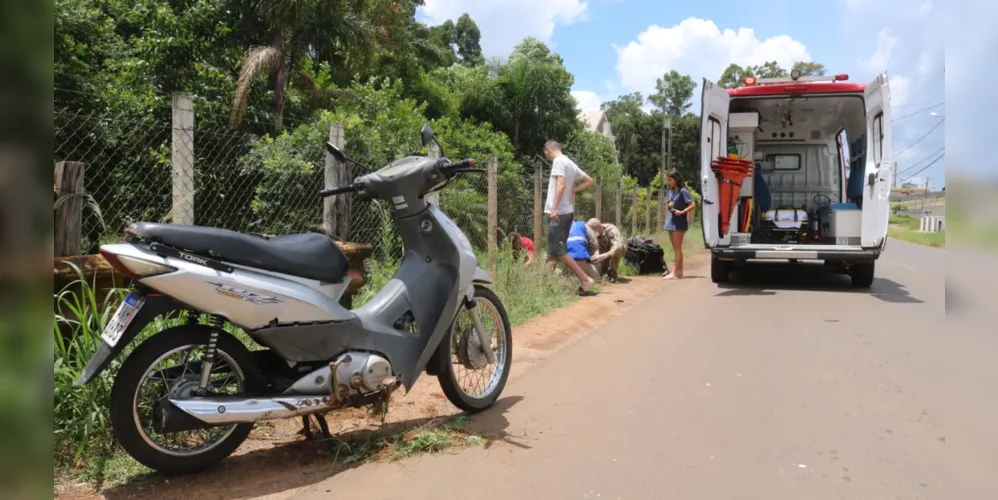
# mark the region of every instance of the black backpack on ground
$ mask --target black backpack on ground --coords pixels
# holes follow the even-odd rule
[[[667,268],[665,262],[664,255],[664,251],[660,245],[654,243],[651,239],[641,236],[634,236],[628,240],[627,249],[625,256],[626,261],[637,267],[639,274],[661,274],[665,272]]]

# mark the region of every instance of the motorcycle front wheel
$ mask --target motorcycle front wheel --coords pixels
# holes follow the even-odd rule
[[[483,346],[474,328],[471,312],[464,308],[460,311],[450,332],[441,342],[435,357],[439,364],[435,371],[442,390],[450,402],[463,411],[470,413],[482,412],[492,406],[500,396],[507,382],[512,359],[512,339],[511,326],[504,306],[493,291],[483,286],[476,285],[474,298],[491,345]],[[496,363],[488,363],[484,348],[492,349]]]
[[[212,467],[232,453],[248,436],[253,427],[252,423],[168,433],[158,426],[157,405],[166,398],[181,399],[194,396],[199,388],[201,363],[213,332],[217,335],[215,356],[207,389],[214,395],[236,395],[254,390],[256,383],[254,358],[248,349],[232,335],[205,325],[184,325],[163,330],[143,342],[127,357],[115,379],[110,399],[110,417],[113,433],[124,450],[141,464],[163,473],[176,474],[199,472]]]

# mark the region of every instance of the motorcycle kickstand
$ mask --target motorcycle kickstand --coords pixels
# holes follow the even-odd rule
[[[332,436],[329,430],[327,421],[322,414],[315,414],[316,419],[323,437],[331,440]],[[306,415],[302,417],[303,421],[303,433],[306,440],[312,440],[314,437],[311,427],[311,419],[312,415]]]

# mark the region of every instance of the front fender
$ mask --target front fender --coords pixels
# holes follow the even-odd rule
[[[103,342],[97,350],[91,357],[79,378],[73,384],[79,386],[87,384],[104,371],[110,362],[150,323],[160,316],[184,309],[180,304],[168,297],[157,294],[150,294],[145,296],[145,302],[113,349]]]
[[[492,278],[485,271],[480,268],[476,268],[476,270],[473,278],[473,282],[476,283],[492,284],[493,282]]]

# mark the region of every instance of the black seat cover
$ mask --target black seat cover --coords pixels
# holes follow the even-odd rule
[[[345,254],[328,236],[317,233],[306,233],[280,236],[269,239],[259,236],[243,234],[225,229],[186,225],[139,222],[129,228],[129,232],[145,240],[156,242],[195,254],[213,258],[230,263],[325,282],[340,282],[349,270],[349,262]]]

